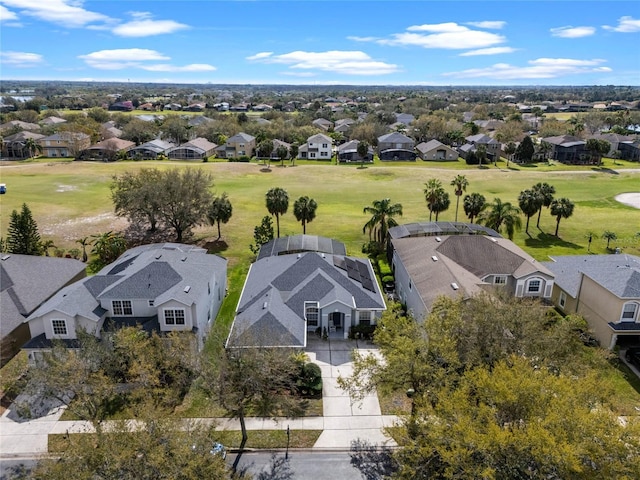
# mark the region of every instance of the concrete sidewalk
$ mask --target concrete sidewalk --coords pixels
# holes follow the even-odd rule
[[[355,341],[330,339],[326,341],[314,338],[310,340],[307,350],[310,360],[316,362],[321,368],[323,380],[323,417],[281,418],[274,419],[250,417],[246,419],[247,430],[299,430],[323,430],[313,449],[327,449],[348,450],[356,439],[365,440],[372,444],[394,446],[395,442],[384,434],[382,429],[398,422],[398,417],[381,415],[380,406],[375,392],[367,396],[362,401],[354,403],[349,396],[337,386],[337,378],[341,375],[346,376],[352,374],[351,352],[356,347],[361,353],[376,354],[376,350],[369,345],[360,345]],[[59,421],[63,408],[53,406],[47,414],[35,419],[26,419],[19,417],[15,403],[0,417],[0,458],[40,455],[47,454],[48,434],[81,433],[93,432],[94,428],[88,421]],[[241,430],[238,419],[221,418],[195,419],[196,421],[214,423],[217,430]]]

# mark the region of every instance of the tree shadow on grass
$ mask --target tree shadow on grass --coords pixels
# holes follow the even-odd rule
[[[563,240],[563,239],[554,235],[548,234],[541,231],[536,237],[532,237],[525,239],[525,245],[532,248],[547,248],[551,246],[562,247],[570,249],[579,250],[584,248],[584,246]],[[532,230],[530,227],[530,234]]]
[[[271,173],[272,171],[273,170],[269,167],[263,167],[265,168],[261,168],[260,171],[264,173]]]
[[[226,251],[228,248],[228,244],[223,240],[214,240],[212,241],[206,241],[202,246],[202,248],[205,248],[209,254],[217,254]]]
[[[352,442],[351,449],[351,464],[359,470],[363,478],[367,480],[377,480],[390,477],[399,467],[393,458],[390,447],[378,447],[374,444],[370,444],[368,441],[359,439]]]
[[[621,174],[617,171],[606,167],[601,167],[593,167],[591,168],[592,170],[597,172],[606,173],[614,175],[618,175]]]

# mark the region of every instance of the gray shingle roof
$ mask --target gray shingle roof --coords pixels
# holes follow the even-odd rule
[[[338,301],[353,308],[380,310],[386,307],[375,278],[370,262],[349,257],[312,252],[275,256],[267,256],[256,261],[250,268],[238,306],[236,316],[228,342],[230,346],[285,345],[303,347],[306,341],[306,325],[304,319],[304,302],[309,301],[318,302],[321,308],[325,305]],[[364,269],[362,273],[366,278],[373,277],[373,290],[366,289],[363,284],[365,280],[351,272],[351,278],[347,269],[339,266],[341,260],[345,265],[347,260]],[[262,330],[268,321],[273,323],[269,329]]]
[[[626,254],[610,254],[608,255],[584,255],[552,257],[552,262],[543,262],[545,266],[555,274],[555,282],[563,290],[572,297],[576,298],[579,291],[582,273],[620,298],[631,298],[640,299],[640,257]]]
[[[77,260],[53,257],[12,254],[3,254],[0,264],[0,288],[2,292],[2,301],[0,309],[0,327],[3,336],[9,333],[22,323],[40,305],[75,278],[84,275],[85,265]]]

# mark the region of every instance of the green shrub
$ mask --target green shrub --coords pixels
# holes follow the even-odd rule
[[[322,375],[320,367],[314,363],[310,362],[303,365],[301,369],[296,383],[299,390],[303,395],[310,395],[315,396],[321,394],[322,390]]]
[[[395,283],[395,280],[393,275],[391,273],[390,275],[386,275],[381,278],[383,279],[381,279],[384,284],[391,284]]]
[[[372,340],[376,327],[376,325],[357,325],[350,328],[348,337],[351,339],[356,339],[360,338]]]
[[[392,271],[391,268],[386,260],[386,258],[379,258],[377,262],[378,268],[379,273],[381,277],[392,275]]]

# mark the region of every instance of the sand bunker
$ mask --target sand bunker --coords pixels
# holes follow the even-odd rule
[[[626,193],[620,194],[615,197],[615,200],[621,203],[635,208],[640,209],[640,192],[635,192],[633,193]]]

